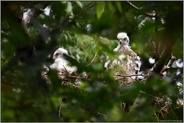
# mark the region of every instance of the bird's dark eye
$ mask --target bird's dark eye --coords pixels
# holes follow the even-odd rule
[[[123,38],[124,41],[128,39],[127,38]]]
[[[63,57],[66,58],[68,55],[69,54],[63,53]]]
[[[55,56],[58,57],[59,55],[59,53],[56,53]]]

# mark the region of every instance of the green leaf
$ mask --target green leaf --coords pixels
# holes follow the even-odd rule
[[[79,1],[75,1],[77,5],[81,8],[83,8],[83,4]]]
[[[122,13],[122,9],[121,4],[120,2],[115,2],[116,5],[120,13]]]
[[[112,2],[109,2],[107,3],[110,11],[113,11],[114,10]]]
[[[105,9],[105,2],[98,2],[96,8],[96,10],[97,18],[100,19]]]
[[[67,15],[71,13],[73,8],[72,5],[72,3],[71,2],[67,2],[66,15],[67,13]]]
[[[58,2],[53,2],[52,7],[53,14],[55,15],[56,19],[58,19],[58,20],[63,16],[65,15],[66,3],[61,2],[57,1]]]

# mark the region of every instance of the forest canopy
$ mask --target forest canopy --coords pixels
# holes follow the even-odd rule
[[[60,122],[65,121],[98,122],[102,121],[141,122],[154,122],[158,121],[183,122],[183,1],[171,1],[165,2],[157,1],[153,2],[144,1],[140,2],[136,1],[106,1],[102,2],[86,1],[48,1],[44,2],[34,1],[20,2],[1,1],[1,118],[2,122]],[[116,55],[112,50],[118,46],[117,34],[120,32],[126,32],[130,40],[130,47],[140,58],[142,63],[140,72],[144,73],[142,80],[135,80],[130,84],[125,84],[121,85],[114,77],[116,69],[105,69],[104,66],[108,59],[115,59]],[[72,57],[67,57],[70,64],[79,68],[75,74],[64,75],[64,79],[59,76],[57,71],[49,69],[49,65],[53,64],[53,53],[60,47],[65,48]],[[81,84],[76,84],[77,80]]]

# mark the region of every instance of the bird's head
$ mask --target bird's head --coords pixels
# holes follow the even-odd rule
[[[68,51],[66,49],[62,48],[58,48],[54,53],[53,55],[53,59],[61,58],[65,58],[63,57],[68,56]]]
[[[119,32],[117,36],[119,44],[122,45],[129,45],[129,38],[127,34],[128,33],[122,32],[120,32],[120,34]]]

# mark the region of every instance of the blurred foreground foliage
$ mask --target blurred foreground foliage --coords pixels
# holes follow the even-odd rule
[[[177,58],[183,59],[183,47],[182,43],[183,37],[183,2],[128,2],[124,1],[108,2],[82,2],[78,1],[66,2],[62,1],[52,2],[40,2],[36,1],[32,2],[9,2],[1,1],[1,10],[2,14],[1,27],[1,110],[1,117],[3,122],[35,121],[39,122],[72,121],[92,121],[96,122],[105,121],[130,121],[134,122],[139,121],[183,121],[183,105],[178,104],[178,99],[183,99],[183,89],[181,85],[179,86],[176,82],[183,83],[183,72],[181,68],[170,68],[166,77],[159,74],[164,65],[169,61],[171,54]],[[127,32],[130,38],[130,44],[133,50],[140,55],[143,60],[143,69],[149,69],[148,58],[153,57],[159,62],[153,73],[143,82],[137,81],[133,84],[120,86],[118,82],[113,79],[114,71],[104,69],[104,64],[107,60],[107,53],[111,60],[114,56],[113,49],[117,46],[116,37],[117,33],[122,31]],[[91,79],[85,79],[81,80],[80,90],[72,86],[61,84],[62,82],[53,70],[50,75],[51,84],[47,84],[41,75],[42,71],[42,65],[52,63],[51,56],[55,49],[61,46],[66,48],[75,59],[71,64],[76,65],[79,69],[78,73],[85,71],[91,75]],[[29,10],[33,12],[27,15],[26,20],[22,14]],[[46,7],[50,10],[50,14],[46,14],[44,11]],[[91,29],[86,29],[87,24],[90,24]],[[180,74],[176,74],[179,69]],[[74,80],[70,79],[71,84]]]

